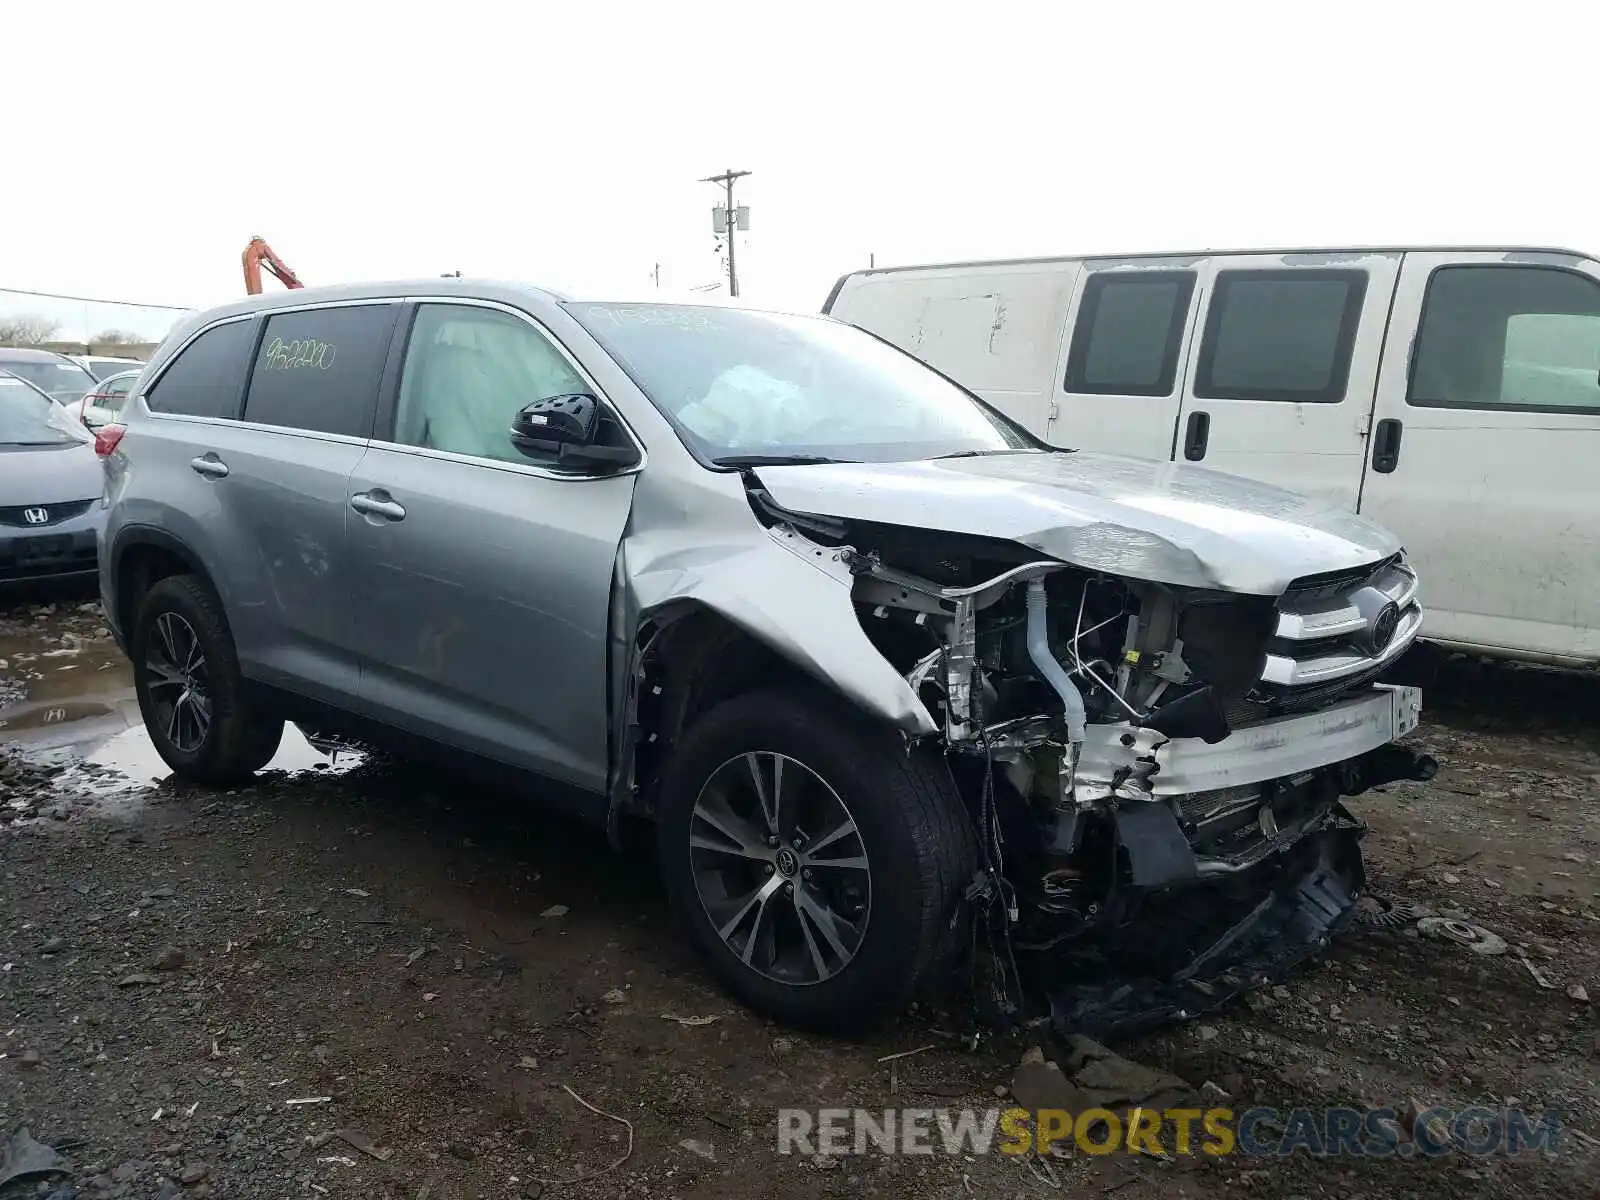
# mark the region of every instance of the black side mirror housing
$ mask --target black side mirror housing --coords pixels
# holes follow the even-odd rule
[[[547,397],[524,406],[514,417],[509,433],[512,444],[521,453],[530,457],[547,458],[553,455],[564,465],[579,465],[632,466],[640,457],[632,445],[614,446],[599,444],[602,426],[602,405],[594,395],[577,393]]]
[[[598,429],[600,411],[598,402],[594,396],[586,394],[570,394],[544,398],[522,407],[514,417],[511,432],[513,443],[519,443],[523,440],[536,441],[559,446],[589,444],[594,440]]]

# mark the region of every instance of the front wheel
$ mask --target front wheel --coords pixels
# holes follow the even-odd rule
[[[250,699],[219,599],[208,585],[192,575],[163,578],[150,589],[139,606],[130,640],[137,700],[152,743],[164,761],[181,778],[205,784],[239,783],[267,764],[278,750],[284,722],[260,712]]]
[[[932,982],[958,940],[950,937],[962,891],[976,866],[971,823],[941,755],[907,747],[897,734],[852,718],[842,703],[804,690],[797,696],[777,692],[738,696],[698,720],[671,757],[663,779],[659,835],[663,874],[675,908],[699,954],[726,987],[755,1010],[792,1024],[843,1032],[857,1029],[894,1010]]]

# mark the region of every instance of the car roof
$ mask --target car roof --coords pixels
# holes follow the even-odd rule
[[[24,362],[35,361],[50,361],[54,360],[71,361],[67,356],[52,351],[18,347],[0,347],[0,361]]]

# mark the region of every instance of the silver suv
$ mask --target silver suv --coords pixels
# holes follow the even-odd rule
[[[1120,1028],[1202,1010],[1315,951],[1350,918],[1362,885],[1359,833],[1340,796],[1432,770],[1431,760],[1389,744],[1417,723],[1417,692],[1376,682],[1417,634],[1416,581],[1393,536],[1361,518],[1260,484],[1170,463],[1096,457],[1046,446],[952,381],[875,337],[832,320],[715,307],[589,302],[513,285],[433,280],[260,296],[195,316],[159,349],[101,448],[107,455],[109,508],[100,582],[155,746],[177,774],[197,782],[236,783],[272,758],[285,722],[520,773],[615,836],[624,816],[653,820],[670,899],[711,971],[757,1010],[797,1023],[848,1029],[959,978],[994,1016],[1042,1010],[1077,1028]]]

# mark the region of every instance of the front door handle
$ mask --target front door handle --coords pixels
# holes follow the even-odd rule
[[[1184,444],[1184,455],[1188,461],[1199,461],[1205,457],[1209,433],[1209,413],[1196,411],[1191,414],[1187,423]]]
[[[191,468],[199,474],[211,478],[225,478],[229,473],[229,467],[212,452],[191,460]]]
[[[1389,418],[1378,421],[1374,434],[1371,464],[1374,471],[1378,473],[1392,473],[1398,465],[1403,429],[1402,422],[1398,419]]]
[[[375,491],[354,494],[350,499],[350,507],[360,513],[384,518],[393,521],[403,520],[406,515],[406,509],[400,504],[392,500],[386,492]]]

